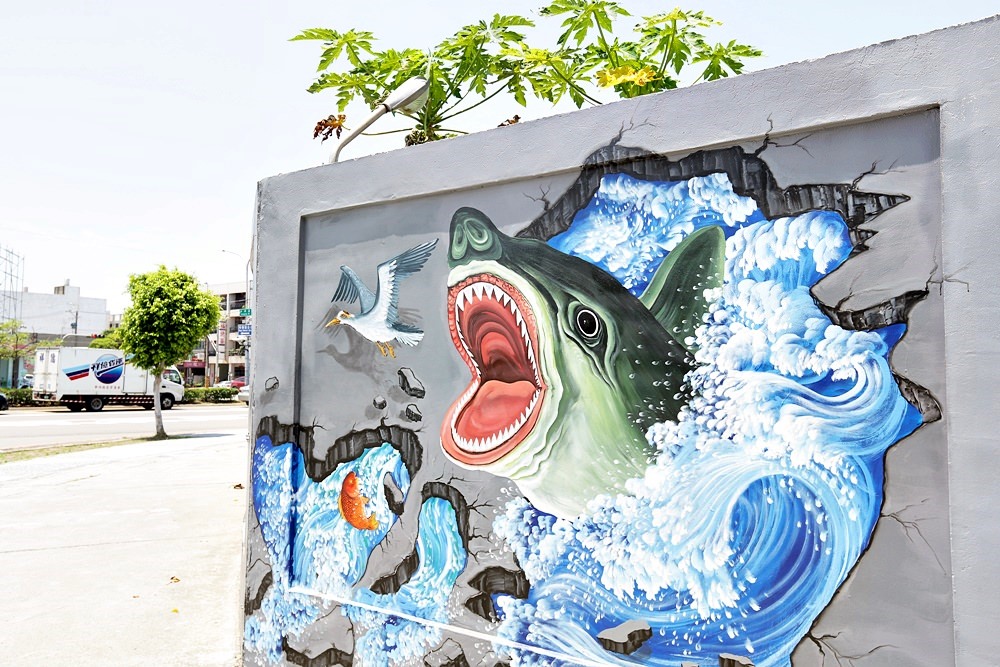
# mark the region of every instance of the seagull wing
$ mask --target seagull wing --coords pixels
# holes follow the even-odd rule
[[[379,320],[385,322],[390,326],[396,323],[398,319],[398,286],[400,280],[419,271],[429,258],[437,243],[437,239],[416,246],[385,262],[378,266],[378,284],[376,296],[375,313]]]
[[[349,266],[343,265],[341,269],[342,273],[340,281],[331,302],[339,301],[353,303],[360,299],[361,313],[367,312],[375,305],[376,297],[367,287],[359,277]]]

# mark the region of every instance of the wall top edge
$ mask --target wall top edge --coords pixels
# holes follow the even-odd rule
[[[645,149],[664,154],[757,140],[769,132],[773,137],[802,130],[863,122],[949,104],[956,99],[975,94],[985,82],[987,68],[970,72],[968,62],[986,62],[993,44],[1000,42],[1000,19],[998,15],[980,21],[906,37],[835,54],[675,90],[564,113],[501,128],[494,128],[455,138],[271,176],[259,181],[259,195],[298,216],[366,205],[373,202],[409,198],[440,191],[444,181],[459,189],[576,169],[586,156],[618,135],[627,146],[632,130]],[[633,119],[633,127],[624,127],[622,117]],[[308,208],[296,208],[295,202],[308,202]]]

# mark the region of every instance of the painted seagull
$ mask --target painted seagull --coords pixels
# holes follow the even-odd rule
[[[349,266],[342,265],[340,281],[331,302],[353,303],[360,300],[360,311],[357,315],[342,310],[325,326],[342,325],[350,326],[367,339],[375,343],[383,356],[395,357],[395,352],[390,342],[394,340],[403,345],[414,346],[422,339],[424,332],[415,326],[399,321],[398,309],[399,283],[402,279],[418,272],[429,258],[437,243],[436,239],[416,246],[378,265],[376,292],[372,292]]]

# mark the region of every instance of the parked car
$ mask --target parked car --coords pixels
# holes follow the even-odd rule
[[[8,409],[8,400],[6,396],[0,391],[0,411],[4,411]]]
[[[18,381],[18,389],[33,389],[34,378],[33,374],[26,374]]]
[[[224,380],[216,383],[213,387],[220,388],[236,388],[238,389],[246,385],[246,380],[245,376],[241,376],[228,380]]]
[[[249,405],[250,401],[251,390],[250,385],[245,385],[240,388],[236,398],[239,401]]]

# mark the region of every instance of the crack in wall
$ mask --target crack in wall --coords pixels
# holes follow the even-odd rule
[[[849,183],[800,184],[782,188],[760,155],[770,146],[806,148],[799,144],[806,136],[788,144],[778,144],[770,138],[772,124],[760,146],[750,154],[740,146],[698,151],[677,159],[620,144],[625,128],[607,145],[588,156],[576,181],[554,202],[545,199],[546,209],[515,236],[545,241],[567,230],[578,212],[587,206],[597,191],[604,176],[622,173],[644,180],[681,181],[721,172],[727,175],[735,193],[753,199],[766,218],[798,216],[812,210],[829,210],[839,213],[847,225],[853,256],[868,249],[867,243],[877,232],[862,227],[881,214],[909,200],[908,195],[867,192],[857,189],[866,176],[890,173],[896,163],[879,172],[877,161]],[[835,324],[850,330],[870,330],[907,321],[910,310],[929,294],[926,290],[913,290],[859,310],[842,310],[852,293],[832,307],[813,297],[818,306]],[[927,389],[898,374],[894,374],[905,398],[920,410],[925,422],[937,421],[941,416],[940,404]]]
[[[878,651],[889,648],[899,648],[891,644],[881,644],[867,651],[854,654],[848,654],[836,648],[832,642],[838,638],[841,633],[828,634],[817,636],[810,631],[806,634],[805,638],[813,643],[819,652],[821,657],[820,667],[826,667],[828,656],[834,660],[837,667],[855,667],[856,663],[870,657]]]
[[[421,492],[423,502],[434,496],[446,500],[454,509],[456,517],[456,525],[466,553],[469,553],[469,542],[471,538],[471,533],[469,519],[469,505],[462,494],[451,485],[440,481],[425,482]],[[420,562],[416,544],[414,544],[413,549],[398,563],[393,572],[378,579],[370,587],[372,591],[383,595],[397,593],[403,585],[407,583],[419,567]]]
[[[377,428],[355,430],[335,440],[322,457],[318,457],[314,430],[323,428],[319,423],[306,427],[295,424],[281,424],[275,416],[268,416],[259,420],[256,437],[269,436],[273,444],[292,442],[300,449],[305,457],[306,471],[312,481],[318,483],[326,479],[340,464],[355,460],[366,450],[388,444],[398,451],[411,479],[419,471],[422,462],[423,448],[416,433],[408,428],[393,424],[386,424],[384,418]]]
[[[476,615],[490,622],[496,622],[500,619],[498,613],[493,603],[492,596],[499,593],[522,599],[527,599],[530,589],[530,583],[522,570],[512,570],[499,566],[488,566],[476,575],[469,581],[469,585],[480,592],[465,601],[465,606]]]
[[[884,511],[880,514],[880,518],[888,519],[898,524],[903,530],[904,534],[911,543],[915,542],[913,535],[915,533],[922,543],[927,547],[941,571],[943,575],[947,575],[947,570],[930,542],[924,534],[920,526],[920,522],[924,519],[908,519],[903,517],[903,514],[929,501],[926,498],[919,503],[907,505],[898,510],[891,512]]]
[[[447,638],[435,649],[427,653],[424,657],[423,664],[427,667],[469,667],[469,663],[460,644],[451,638]]]
[[[383,576],[371,584],[370,590],[379,595],[388,595],[397,593],[404,584],[407,583],[419,567],[420,562],[418,551],[414,547],[414,550],[402,559],[391,574]]]
[[[817,209],[837,211],[848,225],[856,252],[867,248],[863,243],[875,233],[857,228],[884,212],[908,200],[907,195],[861,192],[849,183],[795,185],[781,189],[764,160],[740,147],[698,151],[676,160],[637,148],[613,143],[594,152],[586,159],[580,175],[569,189],[515,236],[546,240],[567,230],[575,215],[589,203],[598,189],[602,178],[611,174],[624,173],[643,180],[680,181],[722,172],[726,173],[736,193],[753,199],[767,218],[794,216]]]
[[[928,296],[928,290],[911,290],[882,302],[874,304],[859,310],[844,310],[839,307],[855,295],[852,291],[839,301],[837,305],[832,307],[818,301],[818,306],[830,319],[833,323],[845,329],[870,331],[895,324],[905,324],[913,307]]]
[[[282,645],[286,661],[291,664],[306,667],[333,667],[338,665],[342,667],[353,667],[354,661],[353,653],[343,651],[334,646],[312,657],[291,647],[287,638],[282,638]]]
[[[257,588],[256,592],[252,599],[250,596],[250,589],[246,589],[244,608],[245,615],[249,616],[259,609],[264,598],[268,590],[273,583],[273,572],[269,569],[263,577]]]

